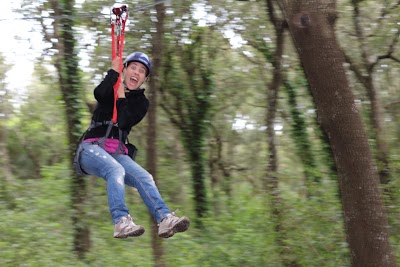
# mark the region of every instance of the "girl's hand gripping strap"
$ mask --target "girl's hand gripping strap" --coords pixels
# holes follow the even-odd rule
[[[114,90],[114,104],[112,121],[114,124],[117,123],[117,112],[116,103],[118,96],[118,89],[120,85],[121,81],[122,71],[123,67],[122,62],[122,55],[124,44],[125,28],[126,22],[128,18],[128,8],[126,5],[122,5],[118,7],[114,6],[112,9],[111,22],[112,50],[112,59],[113,61],[117,55],[120,59],[120,63],[119,72],[120,74],[116,83],[113,88]]]

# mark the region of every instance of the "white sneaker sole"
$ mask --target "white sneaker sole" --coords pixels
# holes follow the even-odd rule
[[[121,238],[136,237],[141,236],[145,231],[146,230],[142,227],[139,228],[134,230],[134,231],[126,233],[118,233],[116,236],[114,233],[114,238]]]

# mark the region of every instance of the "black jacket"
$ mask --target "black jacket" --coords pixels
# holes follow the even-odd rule
[[[109,136],[107,137],[118,139],[118,126],[124,133],[123,140],[124,144],[128,135],[132,127],[140,122],[146,114],[150,103],[144,94],[145,89],[137,89],[126,93],[126,98],[119,98],[116,103],[117,109],[117,126],[114,126]],[[114,91],[113,87],[118,79],[119,73],[112,69],[110,69],[102,82],[95,88],[94,93],[95,98],[97,101],[97,105],[92,117],[92,121],[99,123],[104,122],[111,121],[112,119],[114,100]],[[104,124],[105,125],[98,126],[86,132],[84,139],[100,137],[104,137],[105,136],[108,125]]]

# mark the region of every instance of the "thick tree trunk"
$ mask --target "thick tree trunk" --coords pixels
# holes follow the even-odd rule
[[[56,22],[54,36],[60,40],[57,44],[58,52],[58,57],[55,62],[55,66],[58,72],[60,86],[65,106],[67,122],[70,161],[72,166],[73,157],[80,135],[83,130],[81,126],[80,115],[79,111],[82,104],[80,97],[81,86],[80,82],[78,58],[75,49],[75,42],[73,29],[74,23],[72,17],[67,17]],[[86,197],[86,186],[85,177],[73,174],[71,182],[71,196],[73,237],[74,250],[77,254],[78,258],[83,259],[90,248],[90,232],[89,227],[85,220],[84,204]],[[52,6],[56,15],[62,15],[73,16],[75,0],[64,0],[62,1],[52,1]]]
[[[162,4],[156,6],[157,16],[156,28],[157,30],[153,37],[152,50],[152,77],[149,82],[149,96],[150,106],[148,114],[147,145],[147,169],[153,176],[156,183],[158,179],[157,174],[157,151],[156,147],[157,139],[157,120],[156,118],[157,114],[156,110],[157,106],[157,92],[160,86],[159,77],[163,51],[162,40],[164,33],[165,6]],[[152,229],[151,229],[154,264],[155,267],[164,267],[165,265],[163,259],[164,252],[161,240],[158,236],[158,226],[152,217]]]
[[[334,24],[336,17],[336,6],[334,0],[316,1],[292,1],[280,0],[279,2],[288,22],[290,31],[310,85],[311,92],[315,101],[319,123],[329,138],[338,172],[347,238],[349,245],[352,265],[361,267],[372,266],[396,266],[394,255],[388,239],[388,223],[379,188],[379,177],[373,161],[364,127],[359,113],[354,103],[354,99],[343,67],[344,57],[335,37]]]

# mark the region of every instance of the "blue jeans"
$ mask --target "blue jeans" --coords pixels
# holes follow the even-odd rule
[[[129,211],[125,204],[124,195],[125,184],[136,188],[148,209],[158,224],[170,213],[171,213],[161,196],[151,174],[134,161],[127,155],[121,154],[111,155],[99,146],[88,142],[83,144],[83,150],[80,157],[80,165],[87,174],[101,177],[107,182],[107,189],[109,206],[112,219],[114,224],[120,221],[122,217],[128,215]]]

